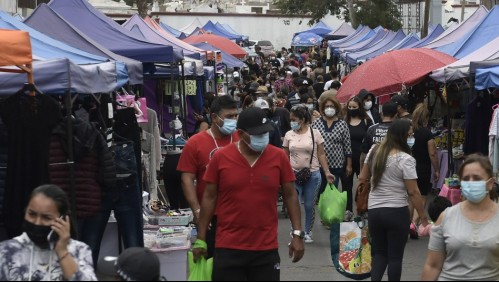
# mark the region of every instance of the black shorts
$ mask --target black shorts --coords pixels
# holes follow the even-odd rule
[[[417,182],[421,195],[426,196],[431,191],[433,184],[432,186],[431,177],[431,173],[418,173],[420,172],[417,173],[418,177]]]
[[[216,248],[214,254],[213,281],[280,281],[280,257],[277,249],[265,251],[250,251],[220,248]]]

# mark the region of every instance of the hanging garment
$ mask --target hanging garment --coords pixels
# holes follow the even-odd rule
[[[197,91],[197,81],[195,80],[185,80],[185,93],[186,95],[190,95],[195,96]]]
[[[7,171],[7,154],[8,144],[7,129],[0,118],[0,241],[8,239],[7,234],[6,236],[5,230],[3,214],[3,210],[2,210],[4,198],[5,184],[6,175]]]
[[[493,167],[493,172],[495,173],[499,172],[499,149],[497,146],[499,143],[499,108],[495,108],[492,117],[489,129],[489,158]]]
[[[468,104],[466,114],[465,140],[463,146],[463,151],[466,155],[474,153],[481,153],[486,156],[488,156],[488,147],[489,121],[492,115],[492,106],[487,98],[483,96],[478,96]]]
[[[152,199],[158,199],[157,192],[158,182],[157,177],[157,173],[161,168],[161,143],[158,122],[157,115],[155,111],[149,108],[147,109],[148,115],[148,123],[139,123],[139,126],[142,128],[143,132],[142,144],[144,145],[145,138],[148,142],[150,148],[146,150],[149,155],[147,163],[144,163],[148,170],[148,187],[143,188],[149,190],[151,200]],[[146,151],[143,146],[141,150]]]
[[[52,132],[62,118],[61,110],[59,104],[49,96],[43,95],[29,96],[19,92],[11,96],[0,104],[0,116],[7,128],[8,138],[8,160],[3,209],[4,213],[4,220],[8,236],[12,238],[21,234],[25,208],[28,203],[29,197],[33,189],[42,184],[46,184],[49,180],[48,163],[49,146]]]
[[[102,199],[102,192],[114,188],[116,184],[116,169],[113,157],[111,151],[107,146],[106,142],[103,136],[96,127],[92,124],[79,119],[72,118],[73,134],[74,176],[74,191],[76,206],[76,215],[78,219],[93,216],[100,212],[100,206]],[[54,131],[51,143],[50,152],[50,163],[49,167],[51,183],[59,186],[69,195],[71,195],[71,182],[68,163],[68,146],[67,123],[65,118]]]

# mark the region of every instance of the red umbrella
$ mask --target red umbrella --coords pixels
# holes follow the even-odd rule
[[[386,53],[366,62],[354,70],[339,89],[337,97],[340,102],[346,102],[349,98],[358,94],[361,89],[365,89],[377,96],[401,91],[403,85],[409,87],[418,83],[428,75],[431,71],[455,62],[455,58],[441,52],[425,48],[415,48],[413,49],[408,49],[391,51]]]
[[[195,35],[185,38],[184,41],[190,44],[206,42],[218,48],[223,51],[232,55],[237,58],[244,58],[249,54],[240,47],[240,46],[226,38],[212,34],[201,34],[199,35]]]

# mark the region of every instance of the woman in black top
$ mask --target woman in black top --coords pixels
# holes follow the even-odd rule
[[[341,178],[343,191],[352,191],[353,183],[353,178],[354,172],[358,176],[360,173],[361,168],[360,159],[362,142],[367,133],[367,129],[373,124],[371,120],[367,115],[364,109],[361,105],[361,101],[356,95],[347,102],[347,112],[345,118],[347,124],[350,132],[352,155],[352,173],[348,176],[344,176]],[[347,204],[347,211],[353,211],[352,202],[352,193],[348,193]]]

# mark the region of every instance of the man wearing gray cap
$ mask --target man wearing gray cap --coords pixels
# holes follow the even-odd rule
[[[267,123],[267,117],[262,109],[254,107],[242,111],[238,119],[237,125],[240,141],[223,148],[216,153],[208,166],[204,179],[208,183],[202,203],[198,234],[198,238],[193,247],[194,261],[198,261],[201,255],[206,256],[206,245],[204,241],[211,218],[216,208],[218,217],[214,260],[213,281],[280,281],[280,261],[277,236],[278,222],[276,205],[279,186],[282,186],[283,200],[287,207],[292,226],[291,239],[289,246],[289,257],[298,262],[304,255],[304,233],[301,226],[301,217],[299,203],[294,184],[295,177],[288,158],[282,149],[272,146],[268,146],[269,136],[272,126]]]

